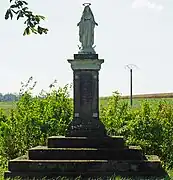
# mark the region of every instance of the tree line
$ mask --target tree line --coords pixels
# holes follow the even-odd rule
[[[0,102],[5,102],[18,101],[19,99],[19,95],[15,93],[8,93],[4,94],[0,93]]]

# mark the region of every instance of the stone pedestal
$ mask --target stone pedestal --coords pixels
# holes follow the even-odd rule
[[[68,61],[71,65],[72,71],[73,69],[74,99],[74,117],[70,125],[66,136],[85,137],[105,137],[106,135],[105,127],[99,119],[99,71],[101,68],[101,64],[105,61],[102,59],[98,59],[98,55],[96,54],[75,54],[73,60],[68,60]]]
[[[120,176],[124,179],[156,179],[154,180],[168,179],[167,174],[163,168],[162,168],[160,159],[156,156],[150,155],[144,155],[141,148],[137,146],[125,146],[125,142],[123,137],[114,137],[110,138],[106,137],[102,138],[98,138],[92,137],[93,138],[81,137],[53,137],[49,137],[48,142],[46,147],[39,146],[29,149],[28,154],[9,161],[8,168],[4,175],[4,179],[10,178],[14,178],[23,180],[30,179],[46,180],[55,179],[78,179],[75,177],[82,177],[79,179],[116,179],[116,177],[110,177],[113,176]]]

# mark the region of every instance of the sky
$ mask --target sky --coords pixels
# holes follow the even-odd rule
[[[80,45],[77,24],[80,20],[84,6],[81,5],[85,2],[90,2],[95,19],[98,25],[95,29],[95,51],[99,54],[99,58],[105,60],[100,71],[99,80],[99,86],[100,96],[110,96],[114,91],[118,91],[123,95],[128,95],[130,83],[129,76],[129,70],[124,67],[128,64],[134,64],[138,67],[133,70],[133,94],[173,92],[173,83],[172,85],[173,69],[173,0],[89,0],[91,1],[77,0],[73,1],[69,0],[28,0],[29,8],[36,14],[40,14],[46,16],[46,20],[41,25],[49,29],[48,35],[37,35],[23,36],[24,25],[22,20],[4,20],[4,15],[10,4],[8,0],[4,1],[0,0],[0,62],[0,93],[14,92],[18,93],[21,86],[21,82],[26,82],[30,76],[33,76],[34,80],[38,82],[33,93],[39,93],[42,89],[47,90],[50,84],[56,79],[58,86],[62,87],[66,84],[73,83],[71,65],[66,61],[73,58],[73,54],[78,53],[78,45]]]

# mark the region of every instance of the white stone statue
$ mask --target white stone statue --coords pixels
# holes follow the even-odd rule
[[[80,49],[79,53],[86,54],[95,54],[95,51],[93,47],[94,41],[94,31],[95,25],[99,25],[95,22],[93,14],[90,8],[91,3],[84,3],[86,4],[82,4],[85,6],[80,22],[76,25],[79,26],[79,41],[81,42],[82,46]]]

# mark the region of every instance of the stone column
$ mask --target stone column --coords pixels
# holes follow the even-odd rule
[[[101,64],[105,61],[102,59],[98,59],[98,55],[96,54],[75,54],[73,60],[68,60],[68,61],[71,65],[73,72],[74,94],[74,116],[72,121],[70,125],[69,126],[68,131],[66,136],[85,137],[102,137],[106,136],[106,133],[105,128],[101,121],[99,119],[99,71],[101,68]]]

